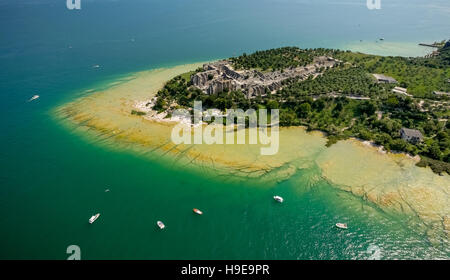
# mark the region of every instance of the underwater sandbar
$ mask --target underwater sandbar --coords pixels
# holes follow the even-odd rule
[[[380,149],[354,139],[341,141],[329,148],[325,146],[327,140],[321,132],[308,132],[302,127],[281,127],[279,152],[275,155],[265,156],[260,155],[261,145],[240,144],[228,145],[186,144],[175,145],[171,140],[171,133],[174,123],[154,121],[145,117],[131,114],[137,103],[151,99],[163,86],[165,82],[176,76],[196,69],[204,63],[195,63],[134,73],[99,90],[90,90],[80,98],[56,108],[55,113],[61,123],[77,134],[91,141],[110,148],[127,150],[153,160],[169,162],[175,168],[187,168],[203,173],[207,176],[225,178],[229,180],[249,180],[270,185],[292,178],[299,170],[319,169],[321,178],[307,178],[312,181],[322,179],[329,181],[332,185],[359,197],[383,210],[407,215],[417,218],[422,222],[420,230],[427,234],[433,243],[447,245],[450,232],[450,175],[439,176],[427,168],[416,167],[416,160],[404,154],[380,153]]]

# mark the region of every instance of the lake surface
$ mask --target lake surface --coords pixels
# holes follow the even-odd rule
[[[382,1],[382,10],[368,10],[364,0],[337,1],[251,0],[194,0],[146,1],[142,0],[94,1],[82,0],[82,10],[67,10],[64,1],[0,1],[0,123],[2,131],[0,157],[0,259],[66,259],[66,247],[73,244],[80,246],[82,259],[341,259],[370,258],[378,247],[382,258],[450,258],[449,247],[432,245],[426,235],[413,231],[403,216],[389,214],[347,192],[342,191],[323,179],[315,180],[313,189],[309,180],[320,173],[313,167],[299,171],[290,179],[274,185],[258,184],[252,181],[236,183],[204,176],[188,169],[170,168],[165,164],[127,151],[118,151],[78,136],[54,120],[53,109],[107,83],[137,71],[234,56],[245,52],[289,45],[304,47],[348,48],[388,55],[421,55],[430,50],[416,44],[450,38],[450,3],[446,1]],[[351,231],[338,231],[333,225],[339,221],[351,222]],[[98,212],[103,214],[93,226],[89,225],[86,219]],[[155,220],[163,220],[168,227],[164,232],[156,230]],[[276,194],[283,196],[286,202],[282,205],[274,204],[271,196]],[[191,214],[194,206],[206,212],[202,217]],[[42,97],[34,102],[26,101],[37,93]]]

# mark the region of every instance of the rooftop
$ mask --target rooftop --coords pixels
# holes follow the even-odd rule
[[[397,83],[397,82],[394,78],[387,76],[386,76],[382,74],[373,74],[373,75],[377,80],[378,82],[393,83]]]
[[[394,87],[393,91],[394,90],[403,92],[407,92],[407,89],[406,88],[398,87]]]
[[[409,137],[413,137],[421,139],[423,139],[423,137],[422,133],[418,130],[406,128],[402,128],[401,131],[405,135]]]
[[[433,94],[438,95],[450,95],[450,93],[448,92],[434,91]]]

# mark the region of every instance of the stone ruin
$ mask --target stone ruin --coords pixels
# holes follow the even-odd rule
[[[324,56],[320,56],[315,58],[312,64],[302,67],[293,67],[279,71],[263,73],[256,70],[234,70],[230,61],[226,60],[210,63],[203,65],[203,71],[195,74],[191,77],[191,81],[194,86],[200,89],[205,93],[209,95],[219,93],[225,91],[233,91],[240,90],[249,98],[253,98],[259,95],[263,96],[270,92],[273,93],[280,89],[284,80],[297,77],[305,79],[312,75],[319,74],[319,69],[323,67],[328,68],[334,67],[339,61],[333,58]]]

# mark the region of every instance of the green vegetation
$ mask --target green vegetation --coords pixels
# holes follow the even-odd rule
[[[374,78],[364,69],[360,67],[353,67],[342,65],[334,69],[329,70],[324,74],[314,79],[311,77],[305,81],[291,80],[286,81],[282,90],[280,90],[280,95],[286,97],[295,96],[295,97],[311,95],[318,95],[332,93],[363,96],[379,95],[390,90],[392,86],[376,84]]]
[[[142,116],[147,114],[144,112],[133,110],[132,109],[131,114],[133,115]]]
[[[348,52],[337,53],[336,58],[350,63],[355,66],[361,67],[370,73],[381,73],[394,78],[399,82],[399,86],[408,88],[408,93],[416,97],[429,98],[435,99],[432,93],[434,91],[450,92],[450,84],[448,80],[450,77],[450,45],[439,51],[439,55],[428,58],[385,57]]]
[[[236,58],[232,58],[230,59],[235,69],[256,69],[264,71],[271,70],[269,71],[282,70],[291,67],[305,66],[313,61],[314,57],[325,54],[326,50],[325,49],[305,50],[295,47],[286,47],[282,48],[274,49],[262,51],[258,51],[250,55],[244,54]]]
[[[199,70],[176,77],[167,83],[163,89],[159,91],[155,109],[161,111],[184,107],[192,107],[195,100],[203,101],[203,108],[216,108],[222,110],[233,108],[240,108],[244,110],[251,108],[258,110],[263,108],[280,110],[280,126],[305,125],[310,130],[322,130],[328,134],[328,146],[340,140],[352,137],[373,141],[377,144],[382,145],[389,151],[403,151],[413,155],[420,154],[423,159],[418,166],[430,166],[436,173],[449,172],[450,160],[450,138],[449,133],[450,125],[447,121],[450,115],[448,96],[434,96],[433,91],[450,91],[450,43],[448,42],[439,51],[438,55],[426,58],[383,57],[345,51],[321,49],[305,50],[290,47],[258,52],[230,59],[236,68],[267,70],[280,70],[290,67],[302,66],[311,63],[316,56],[327,55],[343,61],[331,69],[324,69],[317,77],[304,80],[296,78],[283,81],[283,87],[279,91],[262,95],[248,100],[242,91],[227,91],[209,96],[190,84],[190,76]],[[393,84],[378,84],[371,74],[378,73],[394,77],[400,83],[396,85],[406,87],[413,97],[392,93]],[[399,132],[402,127],[420,130],[424,137],[424,141],[414,144],[402,140]]]
[[[436,160],[423,156],[421,157],[421,161],[416,165],[420,167],[425,167],[429,166],[435,173],[440,174],[444,172],[445,172],[448,174],[450,174],[450,163]]]

